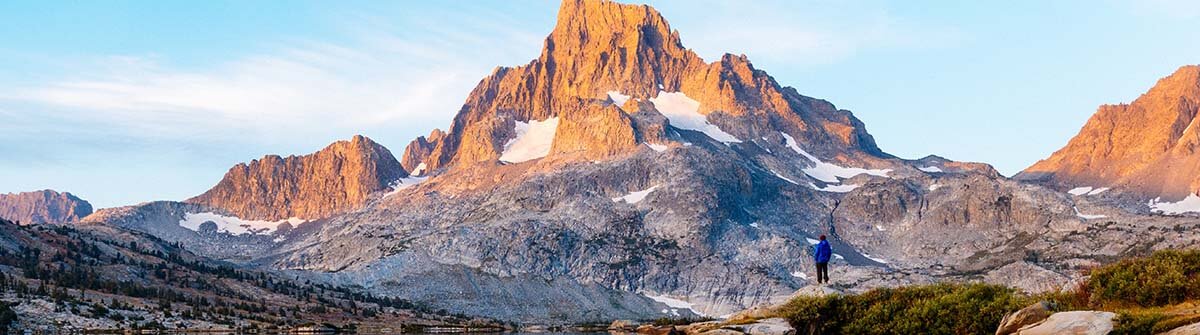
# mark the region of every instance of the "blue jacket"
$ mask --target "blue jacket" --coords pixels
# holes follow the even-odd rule
[[[828,263],[832,255],[832,249],[830,243],[826,240],[821,240],[818,244],[814,246],[814,259],[816,263]]]

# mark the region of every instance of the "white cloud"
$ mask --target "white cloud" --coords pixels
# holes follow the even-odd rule
[[[81,194],[101,208],[152,200],[181,200],[211,187],[231,165],[269,154],[304,154],[354,134],[366,134],[397,152],[414,137],[437,127],[445,129],[471,89],[497,65],[520,65],[537,56],[549,23],[535,24],[508,17],[506,13],[486,12],[487,21],[471,13],[490,10],[477,3],[448,3],[417,13],[330,14],[334,27],[328,34],[259,40],[253,47],[218,53],[222,58],[197,59],[192,54],[173,54],[170,48],[140,54],[98,54],[83,50],[71,55],[47,54],[31,57],[39,65],[26,77],[0,81],[0,131],[9,141],[0,142],[0,151],[7,159],[0,162],[0,193],[51,187]]]
[[[98,68],[17,90],[4,98],[24,104],[26,109],[36,109],[39,118],[71,119],[150,139],[163,138],[236,139],[283,143],[301,134],[342,137],[368,129],[395,129],[401,132],[424,133],[435,127],[446,127],[469,90],[501,60],[526,58],[515,54],[534,54],[540,44],[539,37],[513,30],[499,31],[484,39],[453,31],[447,25],[423,25],[415,32],[410,25],[387,26],[363,17],[351,31],[346,42],[294,40],[269,52],[228,59],[199,69],[177,66],[161,55],[122,55],[101,57]]]

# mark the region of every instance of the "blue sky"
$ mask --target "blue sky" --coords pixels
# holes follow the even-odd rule
[[[551,1],[463,1],[451,2],[327,1],[94,1],[76,2],[0,1],[0,193],[50,188],[73,192],[103,208],[154,200],[180,200],[200,193],[217,182],[231,165],[269,154],[304,154],[355,134],[365,134],[399,153],[411,138],[447,126],[470,89],[497,65],[520,65],[537,56],[559,5]],[[803,94],[826,99],[861,118],[884,150],[909,159],[935,153],[952,159],[989,162],[1009,176],[1062,146],[1101,104],[1128,102],[1180,65],[1200,63],[1200,2],[1187,0],[1007,1],[679,1],[651,1],[682,34],[684,43],[710,61],[725,52],[748,55],[754,64]]]

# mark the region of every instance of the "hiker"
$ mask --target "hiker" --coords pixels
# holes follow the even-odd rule
[[[816,264],[818,283],[828,283],[829,279],[828,270],[828,263],[832,256],[832,249],[830,244],[826,239],[826,235],[819,235],[819,242],[814,247],[814,259]]]

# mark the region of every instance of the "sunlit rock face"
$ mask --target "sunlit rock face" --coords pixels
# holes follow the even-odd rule
[[[221,181],[210,190],[186,201],[193,203],[226,210],[244,219],[280,220],[289,218],[318,219],[360,208],[364,205],[371,194],[388,188],[389,184],[407,175],[400,164],[388,149],[363,136],[356,136],[349,140],[336,142],[310,155],[282,157],[270,155],[246,164],[239,164],[230,169]]]
[[[1080,131],[1066,146],[1023,171],[1016,178],[1049,182],[1064,190],[1081,187],[1094,188],[1109,188],[1135,193],[1146,198],[1161,197],[1165,200],[1176,201],[1200,191],[1200,127],[1197,114],[1200,109],[1200,66],[1191,65],[1182,67],[1172,74],[1159,80],[1156,85],[1131,103],[1101,106]]]
[[[683,46],[678,31],[673,31],[657,11],[648,6],[589,1],[563,1],[554,31],[547,37],[541,55],[528,64],[511,68],[499,67],[471,92],[443,140],[414,141],[412,146],[423,147],[430,143],[436,146],[422,161],[432,170],[455,164],[495,161],[502,155],[506,143],[515,137],[515,123],[537,121],[558,117],[575,122],[565,124],[578,129],[582,120],[588,120],[589,130],[560,132],[555,139],[555,153],[583,152],[586,159],[630,151],[636,143],[654,141],[662,137],[661,127],[639,127],[639,123],[628,119],[645,110],[654,110],[654,104],[645,103],[663,93],[680,92],[699,103],[696,113],[735,137],[747,140],[759,138],[783,129],[815,148],[865,153],[884,157],[858,119],[824,101],[803,96],[790,88],[782,87],[764,72],[755,69],[744,56],[726,55],[710,64]],[[614,109],[593,107],[607,104],[623,107],[618,114]]]
[[[50,223],[63,223],[76,221],[92,213],[93,209],[90,203],[67,192],[59,192],[52,190],[42,190],[40,191],[0,194],[0,217],[12,221],[18,221],[23,224]]]

